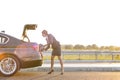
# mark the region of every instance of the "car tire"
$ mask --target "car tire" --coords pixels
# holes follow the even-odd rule
[[[15,74],[20,68],[20,64],[19,60],[15,57],[10,55],[3,55],[0,59],[0,74],[2,74],[4,76],[11,76]]]

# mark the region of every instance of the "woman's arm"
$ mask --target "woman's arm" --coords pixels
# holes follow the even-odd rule
[[[49,49],[50,48],[50,44],[46,44],[45,46],[44,44],[45,50],[45,51]]]
[[[40,54],[43,61],[43,55],[41,51],[40,50]]]

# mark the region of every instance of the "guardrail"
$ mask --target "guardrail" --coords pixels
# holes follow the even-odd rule
[[[100,62],[115,63],[120,62],[120,52],[118,51],[62,51],[63,56],[63,60],[69,62],[73,61],[78,62],[97,62],[95,63]],[[49,52],[45,52],[44,55],[46,56],[50,56],[51,55],[51,51],[47,51]],[[47,60],[51,59],[49,58],[51,57],[47,58],[45,59]]]

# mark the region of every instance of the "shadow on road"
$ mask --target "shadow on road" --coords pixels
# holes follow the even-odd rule
[[[16,73],[16,74],[10,77],[4,77],[4,76],[0,75],[0,80],[62,80],[60,79],[62,76],[60,73],[56,72],[52,74],[47,74],[47,72],[18,72],[18,73]],[[63,80],[63,79],[62,79]]]
[[[85,72],[81,71],[83,72],[65,72],[65,74],[64,75],[60,75],[60,72],[55,72],[51,74],[47,74],[47,72],[19,72],[13,76],[9,77],[4,77],[0,76],[0,80],[120,80],[120,72]]]

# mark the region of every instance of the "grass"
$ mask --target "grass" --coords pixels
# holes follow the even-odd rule
[[[95,59],[100,60],[112,60],[112,55],[96,55],[98,56],[94,55],[83,54],[81,55],[74,54],[72,55],[64,55],[61,57],[65,60],[97,60]],[[120,60],[120,55],[114,55],[113,58],[115,60]],[[44,60],[50,60],[51,58],[51,56],[46,55],[45,57],[44,55]],[[55,57],[55,61],[56,60],[59,58]]]
[[[99,60],[112,60],[112,55],[98,55],[97,58]]]

